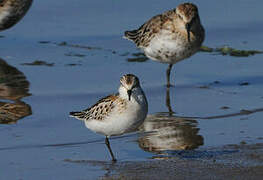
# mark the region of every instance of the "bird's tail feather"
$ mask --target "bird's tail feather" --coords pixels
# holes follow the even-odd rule
[[[70,112],[70,116],[75,118],[79,120],[84,120],[85,118],[86,113],[82,112]]]
[[[124,38],[129,40],[134,41],[136,40],[139,34],[139,31],[137,30],[134,30],[130,31],[125,31],[124,36]]]

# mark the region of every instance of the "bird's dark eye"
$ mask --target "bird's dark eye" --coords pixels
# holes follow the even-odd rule
[[[179,13],[178,16],[180,19],[183,19],[181,15]]]

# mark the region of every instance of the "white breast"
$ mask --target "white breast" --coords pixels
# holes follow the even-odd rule
[[[127,103],[126,108],[122,111],[121,111],[117,108],[116,108],[111,112],[109,116],[102,120],[91,120],[85,121],[85,123],[86,127],[97,133],[98,133],[109,136],[118,135],[129,132],[134,130],[143,123],[147,115],[148,109],[148,105],[146,99],[143,94],[133,94],[135,95],[131,97],[131,100],[126,102]]]
[[[176,36],[169,31],[165,30],[163,30],[151,40],[149,46],[143,49],[147,57],[159,62],[164,63],[174,64],[179,61],[190,56],[196,52],[196,50],[192,48],[190,43],[187,41],[181,36]]]

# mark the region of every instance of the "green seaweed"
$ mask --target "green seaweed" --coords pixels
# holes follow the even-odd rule
[[[86,56],[87,55],[77,53],[69,52],[71,53],[66,53],[63,55],[67,56],[80,57],[82,58]]]
[[[132,53],[133,56],[138,57],[142,56],[145,57],[145,54],[141,52],[137,52],[139,53]]]
[[[248,82],[240,82],[239,85],[242,86],[247,86],[251,84]]]
[[[263,51],[255,50],[240,50],[232,48],[233,47],[225,46],[217,48],[212,48],[205,46],[201,46],[201,47],[199,51],[204,52],[210,52],[208,53],[216,52],[222,55],[227,55],[237,57],[247,57],[252,55],[259,54],[263,53]]]
[[[148,58],[143,54],[145,53],[139,52],[137,53],[132,53],[133,58],[132,56],[132,58],[127,58],[127,61],[130,62],[144,62],[148,60]]]
[[[148,58],[146,57],[138,57],[134,58],[127,58],[127,61],[130,62],[144,62],[148,60]]]
[[[64,41],[59,43],[54,43],[59,46],[64,46],[78,48],[92,50],[102,50],[102,48],[98,47],[87,46],[83,45],[74,44],[70,44]]]
[[[23,63],[20,65],[24,65],[37,66],[54,66],[54,63],[48,63],[44,61],[38,60],[36,60],[30,63]]]
[[[71,64],[67,64],[64,66],[81,66],[81,64],[69,63]]]
[[[252,50],[247,50],[249,51],[243,50],[238,50],[234,49],[230,52],[230,56],[237,56],[244,57],[245,56],[246,57],[252,55],[259,54],[263,53],[262,51]]]
[[[198,88],[203,89],[210,89],[210,86],[206,85],[200,85],[202,86],[198,86]]]
[[[199,50],[199,51],[204,52],[213,52],[214,50],[215,49],[205,46],[201,46]]]
[[[220,109],[224,110],[229,109],[231,108],[227,106],[222,106]]]
[[[48,44],[52,42],[48,41],[38,41],[38,43],[43,44]]]

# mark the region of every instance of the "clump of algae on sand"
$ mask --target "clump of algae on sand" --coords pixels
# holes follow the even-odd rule
[[[259,54],[263,53],[263,51],[255,50],[241,50],[233,48],[228,46],[224,46],[217,48],[212,48],[205,46],[201,46],[200,50],[198,51],[205,52],[210,52],[208,53],[216,52],[222,55],[226,55],[238,57],[247,57],[252,55]]]

